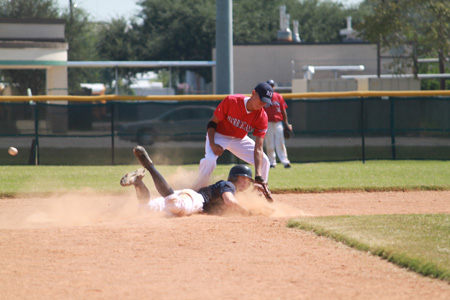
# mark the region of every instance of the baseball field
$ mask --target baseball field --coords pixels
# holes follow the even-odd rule
[[[196,215],[179,218],[169,218],[160,214],[139,212],[133,187],[122,188],[119,184],[121,176],[139,166],[0,166],[0,299],[450,299],[450,161],[369,161],[364,164],[360,162],[293,164],[291,169],[278,168],[271,170],[269,185],[274,194],[274,204],[250,192],[238,196],[238,201],[252,211],[252,216],[227,215],[223,216]],[[175,189],[188,187],[195,179],[198,165],[164,166],[158,168]],[[219,165],[211,180],[225,179],[230,166]],[[153,195],[158,196],[148,175],[145,179]]]

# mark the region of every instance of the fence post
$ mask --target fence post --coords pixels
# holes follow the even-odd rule
[[[390,101],[390,123],[391,141],[391,145],[392,159],[396,160],[396,146],[395,127],[395,106],[394,99],[391,98]]]
[[[362,159],[364,165],[365,163],[366,158],[365,151],[365,116],[364,101],[364,97],[361,97],[361,130],[362,148]]]
[[[114,122],[115,102],[111,102],[111,140],[112,158],[112,162],[111,160],[112,165],[115,165],[115,140],[114,127],[115,123]]]
[[[38,108],[39,102],[33,102],[29,104],[32,106],[34,106],[34,113],[35,125],[34,123],[35,131],[35,143],[31,143],[33,144],[32,147],[34,151],[34,163],[35,165],[39,165],[39,119]]]

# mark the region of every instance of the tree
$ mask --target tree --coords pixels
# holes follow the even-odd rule
[[[421,18],[422,22],[420,22],[423,27],[422,34],[424,34],[423,41],[426,52],[426,55],[430,55],[437,56],[439,60],[439,73],[445,73],[445,65],[450,56],[450,9],[448,6],[448,2],[444,0],[419,0],[418,3],[419,8],[418,10],[423,17]],[[440,79],[440,89],[444,90],[446,87],[445,79]]]
[[[137,16],[142,19],[142,24],[135,27],[139,34],[140,46],[136,48],[140,51],[135,56],[140,60],[211,60],[212,56],[212,49],[215,39],[215,0],[174,0],[170,1],[162,0],[142,0],[137,3],[143,8]],[[210,69],[204,69],[192,68],[193,71],[199,73],[209,81],[211,80],[212,76]],[[171,71],[178,76],[182,75],[181,69]]]
[[[145,44],[139,56],[145,59],[176,60],[211,60],[211,48],[214,42],[215,32],[215,0],[174,0],[170,1],[162,0],[143,0],[137,3],[142,6],[142,10],[139,15],[144,22],[140,28],[141,40]]]
[[[134,19],[129,20],[129,21],[124,18],[119,18],[117,19],[113,19],[111,22],[100,25],[97,35],[96,51],[100,60],[123,61],[128,61],[139,60],[139,54],[143,52],[143,44],[140,39],[139,31],[137,29],[139,26]],[[118,71],[120,78],[125,78],[127,82],[131,82],[137,72],[141,72],[143,69],[129,68],[119,68]],[[115,69],[108,69],[103,71],[103,80],[112,88],[113,86],[113,80],[115,80]]]
[[[19,19],[32,18],[58,18],[59,14],[59,11],[56,4],[55,4],[54,0],[13,0],[15,1],[7,0],[0,0],[0,18],[15,18]]]
[[[74,8],[62,13],[61,17],[66,20],[65,33],[66,40],[69,45],[68,56],[68,61],[93,61],[98,60],[99,57],[96,50],[97,33],[97,24],[89,21],[89,14],[81,8]],[[96,82],[100,81],[101,75],[98,69],[84,68],[68,68],[68,91],[70,95],[82,94],[81,83]]]
[[[357,27],[361,32],[364,38],[375,43],[379,43],[385,49],[398,49],[402,47],[409,47],[410,50],[400,54],[406,54],[410,57],[409,63],[413,68],[414,75],[417,75],[419,69],[418,62],[418,57],[435,56],[439,56],[440,73],[445,73],[445,60],[449,57],[450,43],[448,38],[450,35],[450,8],[445,4],[446,0],[419,0],[415,1],[401,0],[366,0],[363,6],[368,8],[365,17],[365,21]],[[441,80],[441,89],[445,89],[445,80]]]
[[[343,41],[339,31],[346,27],[346,18],[349,14],[342,4],[329,1],[309,0],[305,0],[295,4],[292,9],[288,8],[291,13],[291,20],[298,20],[300,25],[300,33],[301,37],[304,42],[325,43],[334,43]]]
[[[122,32],[123,24],[111,32],[109,39],[117,45],[122,45],[128,48],[131,42],[135,52],[126,50],[128,57],[135,57],[139,60],[211,60],[215,39],[216,0],[142,0],[137,3],[143,8],[138,15],[143,24],[133,23],[133,30],[139,31],[139,42],[132,42]],[[279,27],[279,5],[286,5],[292,19],[300,20],[301,38],[307,42],[337,42],[341,40],[338,30],[346,27],[345,18],[348,12],[341,5],[330,1],[308,0],[301,1],[295,0],[233,0],[233,43],[268,43],[277,41],[277,31]],[[212,77],[209,71],[203,73],[198,69],[192,70],[201,73],[209,81]],[[114,47],[104,52],[110,57],[118,56],[111,51]],[[105,44],[105,48],[112,46]]]

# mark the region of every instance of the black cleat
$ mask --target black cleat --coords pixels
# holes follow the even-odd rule
[[[153,167],[153,163],[151,159],[145,149],[141,146],[138,146],[133,149],[134,154],[139,161],[140,161],[141,165],[147,169],[151,168],[152,165]]]

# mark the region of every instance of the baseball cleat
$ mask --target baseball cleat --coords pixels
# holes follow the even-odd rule
[[[127,173],[129,174],[124,175],[120,181],[120,184],[123,186],[129,186],[135,184],[136,180],[141,180],[145,175],[145,169],[142,169],[142,168],[133,172]]]
[[[149,168],[153,165],[153,163],[151,159],[145,149],[141,146],[136,146],[133,150],[134,154],[136,157],[140,162],[142,166],[148,169]]]

